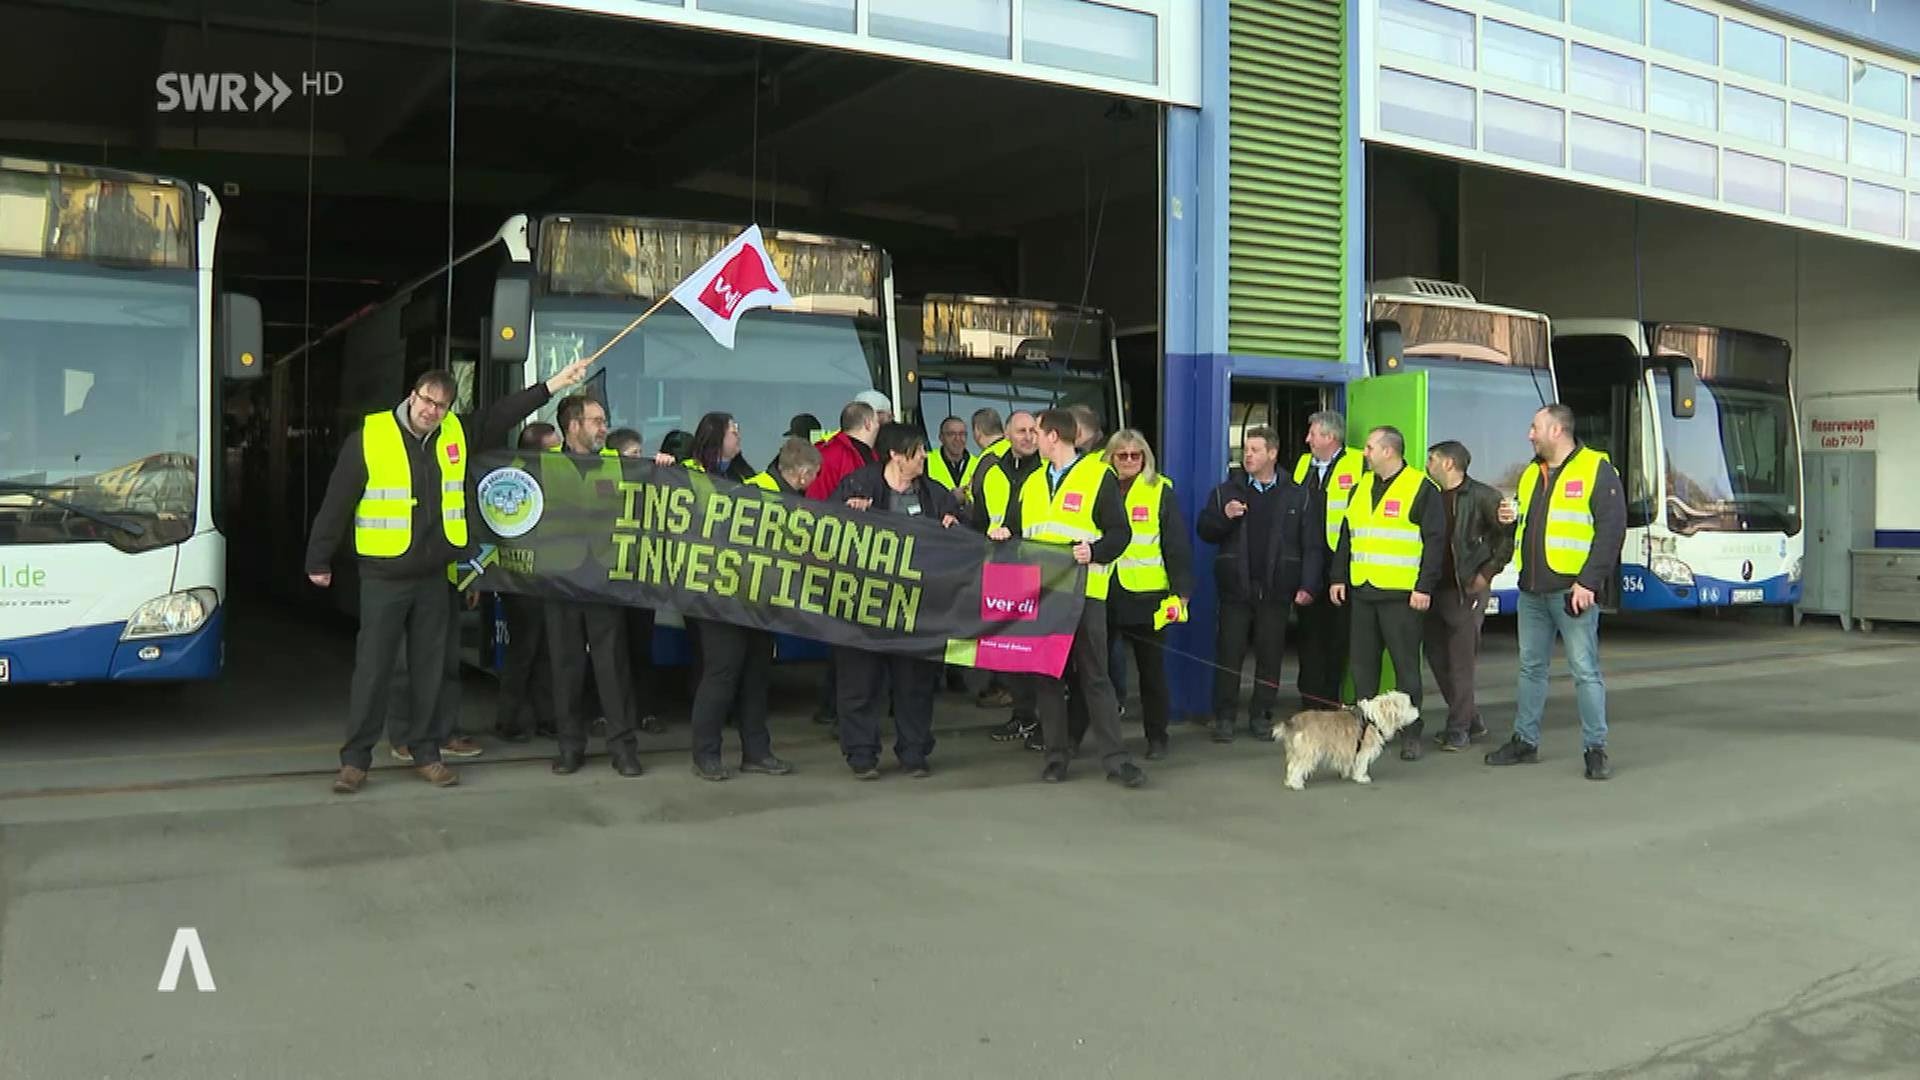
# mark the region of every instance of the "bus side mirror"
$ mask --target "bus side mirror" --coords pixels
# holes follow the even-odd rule
[[[261,306],[256,297],[227,292],[221,296],[221,338],[223,354],[221,364],[224,377],[233,380],[254,380],[264,374],[263,351],[263,324]]]
[[[1375,370],[1381,374],[1395,373],[1401,369],[1404,346],[1404,336],[1399,324],[1392,320],[1378,320],[1373,323],[1371,331],[1372,347],[1376,365]]]
[[[533,287],[533,275],[530,267],[520,263],[510,263],[501,268],[495,280],[491,313],[488,323],[486,359],[492,364],[523,364],[530,354],[530,330]]]
[[[1663,365],[1669,369],[1672,398],[1670,404],[1671,415],[1678,420],[1692,418],[1696,411],[1697,384],[1696,371],[1691,359],[1683,357],[1663,358]]]

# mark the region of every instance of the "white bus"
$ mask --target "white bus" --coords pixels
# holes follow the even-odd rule
[[[182,181],[90,167],[0,157],[0,683],[56,683],[122,680],[179,681],[212,678],[222,669],[226,557],[217,480],[220,376],[248,378],[259,370],[261,323],[257,301],[237,296],[216,297],[213,263],[221,209],[209,189]]]
[[[1388,423],[1399,428],[1407,440],[1408,466],[1424,469],[1428,446],[1447,440],[1462,442],[1472,456],[1468,474],[1508,496],[1516,495],[1520,477],[1533,456],[1526,434],[1534,412],[1556,398],[1551,324],[1544,314],[1480,303],[1467,288],[1452,283],[1416,278],[1397,278],[1374,284],[1369,301],[1369,376],[1348,386],[1348,444],[1359,448],[1372,427]],[[1518,595],[1518,573],[1511,565],[1494,579],[1488,613],[1514,612]]]
[[[919,424],[934,445],[940,424],[950,415],[969,422],[976,410],[991,406],[1005,419],[1014,411],[1037,411],[1072,404],[1087,404],[1102,418],[1107,435],[1124,427],[1126,412],[1113,320],[1099,309],[1023,299],[937,294],[899,304],[902,368],[907,377],[906,419]]]
[[[299,558],[339,446],[366,414],[398,403],[417,374],[436,367],[451,368],[459,384],[457,410],[473,409],[552,375],[579,357],[589,356],[741,232],[745,227],[616,215],[513,216],[489,240],[345,321],[274,367],[273,471],[283,580],[299,581]],[[651,450],[692,429],[707,411],[729,411],[740,425],[744,453],[756,472],[772,460],[794,415],[808,412],[833,427],[843,406],[862,390],[879,389],[898,402],[901,383],[894,347],[891,266],[886,252],[870,243],[765,229],[766,247],[795,301],[743,315],[732,351],[722,347],[682,308],[669,302],[602,356],[586,389],[607,406],[611,428],[637,428]],[[676,614],[661,610],[653,655],[663,665],[689,658]],[[484,625],[476,619],[466,633],[467,653],[489,667],[498,659]],[[782,637],[779,654],[787,660],[826,655],[821,646]],[[350,579],[328,590],[328,601],[349,606],[358,592]]]
[[[1793,605],[1800,600],[1804,551],[1801,450],[1791,376],[1791,347],[1782,339],[1735,329],[1613,318],[1561,320],[1556,324],[1554,346],[1564,400],[1577,413],[1580,439],[1609,453],[1626,486],[1629,528],[1622,557],[1621,602],[1624,610],[1666,610],[1744,605]]]

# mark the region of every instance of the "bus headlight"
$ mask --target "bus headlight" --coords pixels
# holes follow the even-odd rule
[[[218,604],[218,595],[212,588],[196,588],[154,598],[140,605],[131,615],[121,636],[122,641],[183,635],[196,631],[210,618]]]
[[[1691,568],[1683,561],[1673,555],[1657,554],[1651,558],[1650,569],[1655,577],[1669,585],[1681,585],[1690,586],[1695,582]]]
[[[1788,569],[1788,581],[1791,583],[1798,583],[1802,581],[1803,573],[1803,559],[1797,558],[1793,560]]]

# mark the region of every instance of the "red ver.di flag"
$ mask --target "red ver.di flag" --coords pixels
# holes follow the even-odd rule
[[[747,310],[790,303],[794,300],[774,268],[757,225],[750,227],[675,288],[671,297],[694,316],[721,346],[732,350],[738,321]]]

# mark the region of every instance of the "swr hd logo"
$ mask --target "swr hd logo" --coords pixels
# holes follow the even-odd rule
[[[982,566],[981,588],[982,592],[981,620],[989,622],[1016,621],[1032,621],[1037,619],[1041,587],[1041,569],[1036,565],[987,563]]]
[[[294,93],[294,89],[276,73],[204,73],[166,72],[156,77],[157,110],[161,112],[276,112]],[[314,71],[299,74],[300,94],[309,97],[338,95],[344,88],[344,79],[338,71]]]

